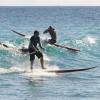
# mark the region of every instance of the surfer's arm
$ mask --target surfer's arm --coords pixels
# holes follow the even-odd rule
[[[44,50],[44,49],[41,44],[40,39],[39,37],[39,47]]]
[[[44,31],[43,34],[47,33],[48,31],[48,29]]]

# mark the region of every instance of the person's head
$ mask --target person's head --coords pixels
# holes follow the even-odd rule
[[[39,36],[39,31],[35,30],[34,32],[34,36],[37,36],[35,37]]]
[[[51,26],[49,26],[48,30],[56,30]]]
[[[46,33],[49,32],[56,30],[51,26],[49,26],[48,29],[47,29],[42,33]]]

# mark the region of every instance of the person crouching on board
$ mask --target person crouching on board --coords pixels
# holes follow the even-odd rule
[[[34,34],[30,39],[29,47],[30,61],[30,67],[31,71],[33,68],[33,64],[35,59],[35,54],[40,60],[40,61],[42,69],[45,69],[44,64],[43,54],[41,53],[37,47],[37,43],[41,49],[43,49],[40,42],[39,32],[36,30],[35,32],[34,30]]]
[[[47,41],[47,42],[51,44],[57,43],[56,42],[56,34],[55,30],[52,26],[48,26],[50,27],[43,32],[45,35],[45,33],[49,33],[51,37],[52,38]]]

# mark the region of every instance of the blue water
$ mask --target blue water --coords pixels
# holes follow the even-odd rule
[[[21,75],[17,73],[8,73],[0,74],[0,100],[52,100],[99,100],[100,96],[100,41],[100,7],[0,7],[0,42],[6,42],[17,46],[21,46],[26,43],[27,40],[25,40],[11,31],[11,29],[30,35],[35,31],[33,30],[39,30],[41,37],[43,36],[43,31],[48,28],[49,25],[52,25],[55,29],[57,33],[57,43],[60,44],[67,45],[71,47],[80,48],[81,51],[77,53],[62,49],[57,48],[50,46],[46,46],[45,49],[44,53],[49,59],[49,61],[45,60],[45,64],[46,64],[53,67],[55,66],[63,69],[64,68],[69,68],[67,69],[76,68],[83,68],[97,66],[97,68],[90,71],[83,72],[79,73],[67,74],[55,76],[49,76],[29,77]],[[11,51],[5,50],[1,48],[0,51],[0,68],[2,68],[6,69],[11,68],[16,65],[16,66],[20,65],[25,62],[29,62],[29,56],[23,56]],[[38,66],[37,64],[35,67]]]

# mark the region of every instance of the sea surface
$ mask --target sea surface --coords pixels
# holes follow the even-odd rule
[[[81,7],[81,6],[56,7],[58,6],[52,7],[47,6],[43,7],[17,7],[16,6],[12,7],[8,7],[0,7],[0,43],[3,43],[11,45],[17,48],[28,45],[29,41],[11,31],[12,29],[25,34],[31,36],[35,30],[39,30],[41,38],[51,38],[48,34],[43,35],[43,31],[49,27],[50,25],[54,27],[57,34],[57,44],[59,44],[75,48],[79,48],[80,50],[79,52],[75,52],[63,49],[48,45],[44,45],[45,51],[43,52],[45,61],[45,67],[52,69],[56,68],[59,69],[64,69],[83,68],[92,67],[96,66],[96,68],[94,69],[82,72],[78,72],[63,74],[57,74],[59,75],[53,74],[45,73],[41,71],[39,60],[36,58],[34,66],[33,73],[26,72],[26,73],[20,72],[26,69],[26,71],[30,69],[29,55],[23,55],[15,51],[9,50],[3,49],[5,48],[0,48],[0,100],[100,100],[100,7],[91,6],[91,7],[86,6]]]

